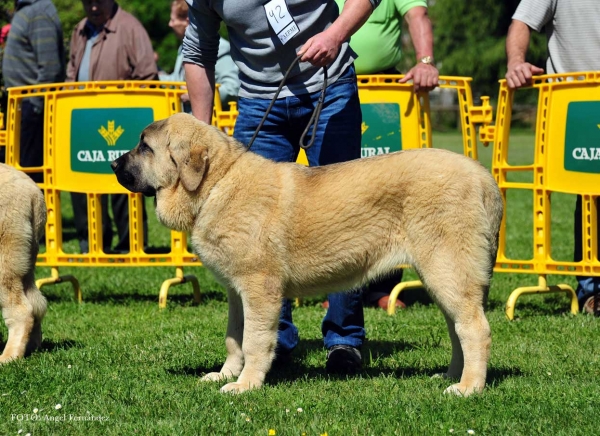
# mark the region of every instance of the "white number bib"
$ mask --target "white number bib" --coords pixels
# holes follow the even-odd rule
[[[292,37],[299,33],[299,29],[288,9],[285,0],[272,0],[264,5],[265,10],[268,21],[271,27],[277,35],[282,44],[286,44]]]

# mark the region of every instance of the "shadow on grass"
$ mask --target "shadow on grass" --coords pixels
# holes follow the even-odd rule
[[[43,339],[42,344],[38,352],[50,353],[58,351],[68,350],[72,348],[83,348],[83,345],[77,341],[69,340],[52,341],[52,340]]]
[[[155,294],[143,293],[136,291],[120,293],[115,293],[114,291],[90,290],[83,291],[83,302],[91,304],[124,304],[138,302],[145,302],[158,303],[158,289]],[[189,306],[194,305],[192,289],[190,287],[187,292],[182,289],[177,291],[181,293],[172,293],[167,296],[168,304],[183,306]],[[208,300],[222,302],[228,301],[223,291],[213,290],[201,291],[201,303]],[[44,295],[49,302],[65,302],[64,292],[54,293],[45,288]],[[72,297],[71,289],[68,290],[69,297]]]
[[[379,362],[374,367],[365,362],[367,356],[382,358],[390,356],[399,352],[423,348],[423,344],[404,341],[368,341],[363,350],[363,369],[355,374],[330,374],[326,372],[325,365],[326,353],[321,340],[302,340],[297,349],[289,356],[277,359],[268,374],[266,382],[271,385],[288,382],[292,382],[299,379],[326,378],[332,380],[341,380],[364,377],[373,378],[383,376],[399,378],[407,378],[424,375],[429,376],[446,373],[447,366],[439,366],[427,368],[406,366],[401,366]],[[223,365],[219,364],[209,367],[193,367],[167,368],[166,373],[173,375],[199,378],[210,372],[218,372]],[[521,370],[517,368],[488,368],[487,385],[497,385],[508,378],[523,376]],[[322,365],[317,367],[306,363],[307,357],[311,354],[319,351],[323,352]],[[431,345],[436,348],[439,345]]]

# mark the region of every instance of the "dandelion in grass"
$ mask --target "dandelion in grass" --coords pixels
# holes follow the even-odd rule
[[[471,429],[469,429],[468,428],[467,433],[471,435],[475,434],[475,431]]]
[[[300,413],[304,412],[303,411],[303,410],[300,406],[298,409],[297,407],[297,412]]]
[[[60,404],[56,404],[55,407],[56,410],[60,410],[62,407],[62,405]]]
[[[275,436],[276,434],[276,433],[275,429],[269,429],[268,432],[268,436]]]
[[[33,411],[34,414],[37,414],[39,410],[36,408],[34,408]]]

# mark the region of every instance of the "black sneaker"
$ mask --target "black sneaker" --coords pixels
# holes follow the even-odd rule
[[[326,371],[331,374],[336,374],[343,375],[354,374],[360,371],[362,367],[362,358],[359,349],[348,345],[335,345],[329,348],[327,355]]]

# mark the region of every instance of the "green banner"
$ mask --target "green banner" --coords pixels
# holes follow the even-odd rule
[[[396,103],[372,103],[370,104],[361,104],[362,116],[363,120],[362,127],[362,144],[361,157],[366,157],[394,152],[402,150],[400,111],[400,105]]]
[[[71,122],[71,171],[78,172],[100,174],[112,174],[110,163],[123,154],[135,147],[139,141],[139,137],[142,131],[146,126],[154,121],[154,112],[152,108],[104,108],[100,109],[76,109],[72,111]]]
[[[589,101],[587,102],[573,102],[568,105],[565,140],[564,169],[577,172],[600,174],[600,101]]]

